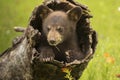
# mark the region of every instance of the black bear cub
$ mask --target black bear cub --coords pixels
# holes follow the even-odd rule
[[[53,55],[53,53],[55,57],[54,58],[55,60],[67,62],[71,62],[75,60],[80,60],[84,58],[84,54],[80,51],[77,40],[76,27],[77,22],[80,18],[82,14],[82,9],[79,7],[75,7],[72,9],[66,12],[60,11],[53,11],[46,6],[42,6],[44,5],[40,6],[41,8],[40,17],[41,17],[43,21],[42,26],[42,35],[44,35],[49,46],[50,46],[48,50],[44,50],[41,55],[45,55],[49,52],[50,53],[46,55]],[[47,47],[43,45],[41,49],[45,49]],[[48,57],[50,56],[45,56]]]

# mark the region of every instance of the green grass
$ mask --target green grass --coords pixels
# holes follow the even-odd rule
[[[91,21],[91,24],[93,27],[98,33],[98,39],[99,41],[96,52],[93,59],[92,59],[84,73],[81,79],[82,80],[120,80],[120,77],[119,79],[115,76],[118,74],[120,74],[120,42],[119,44],[120,39],[119,34],[120,36],[120,11],[118,11],[118,7],[120,7],[120,0],[81,0],[83,4],[87,4],[91,11],[91,15],[92,13],[94,17],[93,18]],[[108,62],[107,59],[109,58],[104,56],[107,52],[110,56],[109,57],[112,61],[113,58],[113,62]]]
[[[118,11],[118,7],[120,7],[120,0],[75,0],[87,5],[91,11],[91,14],[93,14],[93,19],[91,19],[91,24],[93,27],[98,33],[98,39],[99,41],[96,52],[93,59],[90,62],[88,66],[80,80],[120,80],[120,78],[117,78],[116,75],[119,74],[120,74],[120,42],[119,44],[120,39],[119,34],[120,36],[120,11]],[[0,52],[4,51],[6,49],[10,46],[11,46],[11,42],[14,37],[21,34],[19,34],[13,31],[13,27],[16,26],[27,26],[29,17],[31,13],[31,12],[36,5],[40,4],[41,1],[39,0],[0,0]],[[107,57],[104,56],[106,53],[110,55]],[[108,58],[113,62],[108,62]]]
[[[13,27],[18,26],[22,26],[26,27],[28,25],[28,21],[32,11],[34,8],[36,6],[40,4],[42,0],[0,0],[0,53],[4,51],[6,49],[11,46],[11,41],[12,43],[13,38],[15,38],[15,36],[20,35],[20,33],[16,33],[13,29]]]

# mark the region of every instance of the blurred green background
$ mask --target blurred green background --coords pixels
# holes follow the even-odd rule
[[[99,44],[98,44],[96,52],[93,59],[90,62],[82,77],[81,76],[81,80],[120,80],[120,78],[117,77],[120,76],[120,36],[119,38],[120,32],[120,0],[75,0],[77,1],[81,2],[80,3],[88,5],[89,9],[91,10],[91,14],[94,16],[92,20],[91,18],[91,24],[93,27],[98,33]],[[18,33],[16,33],[13,29],[14,26],[21,26],[26,27],[28,23],[29,18],[34,7],[38,5],[43,1],[39,0],[0,0],[0,53],[1,53],[6,49],[11,46],[11,43],[14,37],[15,37],[22,34]]]
[[[15,38],[15,36],[22,34],[20,33],[16,33],[13,28],[13,27],[18,26],[20,26],[27,27],[29,18],[31,14],[33,9],[34,9],[34,7],[40,4],[41,4],[42,0],[0,0],[0,53],[4,51],[6,49],[11,46],[11,41],[12,43],[13,38]]]

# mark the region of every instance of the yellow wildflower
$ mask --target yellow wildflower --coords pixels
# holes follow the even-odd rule
[[[115,61],[114,57],[112,57],[109,53],[105,53],[104,56],[106,60],[107,63],[114,63]]]

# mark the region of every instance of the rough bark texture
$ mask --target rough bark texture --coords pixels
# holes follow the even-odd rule
[[[13,46],[1,54],[0,59],[0,80],[69,80],[64,77],[67,74],[63,72],[62,72],[61,68],[66,67],[68,67],[72,69],[72,71],[71,73],[74,79],[72,80],[78,80],[82,74],[87,65],[92,57],[95,51],[97,43],[97,39],[96,32],[91,28],[90,23],[90,18],[92,18],[92,17],[89,13],[89,11],[87,7],[72,0],[45,0],[43,4],[44,5],[48,6],[51,9],[55,11],[56,10],[61,10],[66,12],[72,8],[76,6],[78,6],[82,8],[83,12],[81,17],[77,24],[77,27],[76,34],[78,38],[78,43],[81,51],[87,55],[83,60],[79,61],[74,61],[70,63],[63,64],[62,62],[54,60],[53,61],[41,62],[39,60],[39,53],[36,49],[38,46],[40,42],[39,39],[41,35],[42,29],[42,20],[40,16],[39,15],[40,11],[39,6],[34,9],[30,18],[29,24],[23,35],[13,40]]]
[[[29,50],[31,50],[29,45],[29,43],[28,43],[26,38],[25,37],[23,38],[22,39],[19,44],[15,45],[12,47],[8,49],[3,53],[2,54],[0,57],[0,80],[31,80],[32,78],[31,74],[30,61],[31,54],[30,54]]]

